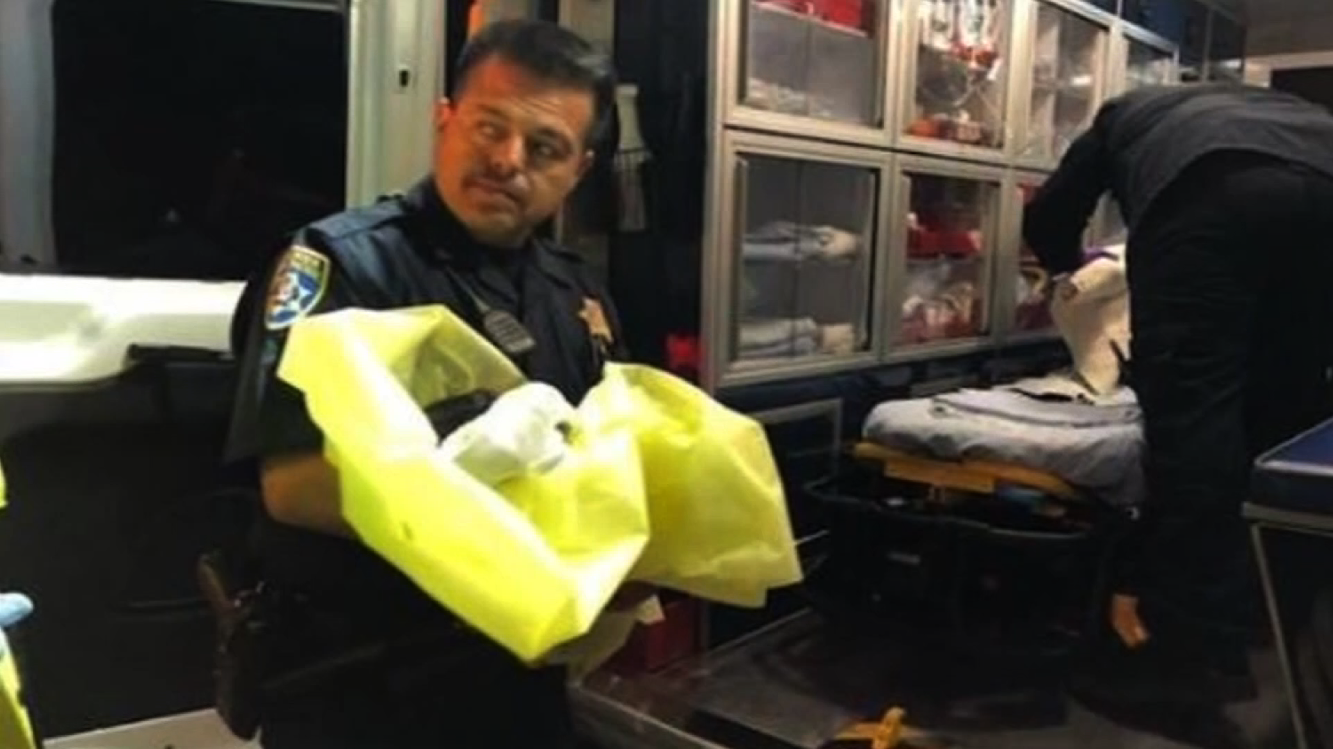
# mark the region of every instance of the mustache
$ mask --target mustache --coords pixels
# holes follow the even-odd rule
[[[525,191],[513,185],[510,181],[490,178],[483,175],[472,175],[465,178],[465,185],[469,187],[477,187],[499,192],[515,201],[522,201],[525,197]]]

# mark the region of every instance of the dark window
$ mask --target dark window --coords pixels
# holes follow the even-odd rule
[[[301,225],[339,209],[344,202],[347,140],[347,30],[338,2],[308,9],[214,0],[57,0],[53,11],[55,128],[52,202],[56,259],[61,271],[119,276],[199,278],[241,278]]]
[[[1270,86],[1275,89],[1292,93],[1333,110],[1333,67],[1319,67],[1273,71]]]

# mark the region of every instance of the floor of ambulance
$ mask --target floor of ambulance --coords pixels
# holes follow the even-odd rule
[[[1260,697],[1207,715],[1177,715],[1167,731],[1175,740],[1089,711],[1064,695],[1065,670],[1057,660],[1044,668],[1039,661],[968,658],[930,643],[930,637],[909,631],[871,632],[834,627],[814,613],[803,613],[668,672],[630,681],[601,675],[588,681],[576,696],[595,741],[609,749],[650,746],[746,749],[820,749],[850,726],[897,706],[906,710],[907,725],[926,734],[918,745],[932,749],[1180,749],[1214,745],[1203,739],[1190,740],[1201,725],[1219,726],[1228,720],[1245,739],[1227,749],[1288,749],[1295,745],[1277,657],[1258,654],[1253,661]]]

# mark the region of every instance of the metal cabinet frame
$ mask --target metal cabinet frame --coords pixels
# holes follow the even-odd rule
[[[724,131],[717,143],[712,169],[715,185],[711,192],[703,273],[703,335],[706,343],[701,376],[706,385],[740,385],[863,368],[878,363],[884,334],[875,311],[885,303],[885,217],[892,206],[891,153],[853,146],[739,131]],[[844,356],[810,356],[777,363],[748,364],[731,360],[735,344],[737,285],[739,277],[738,239],[743,231],[747,191],[736,156],[743,154],[868,169],[878,173],[877,215],[871,224],[873,233],[870,266],[875,274],[869,286],[870,309],[866,311],[870,337],[868,350]]]
[[[918,155],[899,155],[894,161],[893,208],[886,221],[887,259],[885,267],[889,292],[878,322],[885,335],[881,360],[890,363],[968,353],[991,347],[996,339],[996,299],[998,254],[1004,245],[1002,234],[1005,230],[1005,186],[1009,181],[1003,167],[962,162]],[[908,280],[906,246],[907,217],[910,212],[911,178],[912,174],[949,179],[957,179],[993,184],[997,192],[982,249],[981,283],[984,289],[983,312],[986,330],[981,336],[915,344],[896,344],[902,321],[901,311]]]
[[[349,95],[346,197],[349,205],[366,205],[387,192],[404,188],[425,174],[431,163],[433,132],[431,112],[443,89],[445,22],[443,3],[432,0],[395,0],[391,4],[374,0],[349,0],[347,15],[349,46]]]
[[[713,0],[714,35],[716,44],[713,60],[715,64],[714,86],[719,89],[717,117],[728,126],[867,146],[890,147],[893,142],[893,114],[896,110],[893,95],[895,85],[893,51],[899,46],[896,40],[900,16],[896,7],[902,0],[890,0],[884,4],[892,7],[879,14],[873,38],[881,41],[878,53],[879,83],[875,92],[875,102],[880,121],[877,127],[761,110],[744,105],[741,100],[747,68],[748,18],[752,8],[748,0]]]
[[[1093,111],[1116,89],[1112,76],[1117,63],[1116,43],[1121,23],[1117,17],[1105,11],[1077,0],[1016,0],[1015,37],[1024,40],[1019,55],[1010,58],[1014,67],[1020,71],[1019,82],[1012,94],[1016,116],[1012,128],[1015,140],[1013,165],[1021,169],[1035,170],[1055,168],[1058,159],[1025,156],[1022,151],[1028,140],[1033,90],[1033,74],[1036,52],[1033,42],[1039,13],[1043,5],[1071,15],[1098,27],[1104,33],[1100,68],[1092,72],[1096,75],[1095,89],[1092,97]]]
[[[1218,19],[1222,18],[1248,31],[1244,20],[1234,13],[1226,11],[1219,7],[1210,7],[1204,42],[1205,55],[1201,73],[1204,81],[1215,81],[1213,70],[1215,64],[1220,61],[1213,59],[1213,41],[1215,37]],[[1241,49],[1241,69],[1234,75],[1227,75],[1221,80],[1244,81],[1244,49]]]
[[[1139,27],[1120,21],[1116,24],[1121,32],[1113,36],[1113,47],[1109,61],[1111,67],[1107,80],[1111,87],[1109,93],[1112,96],[1125,92],[1128,87],[1128,67],[1131,44],[1137,43],[1150,47],[1171,58],[1171,80],[1178,79],[1180,67],[1180,52],[1176,45],[1165,38]]]
[[[1126,90],[1131,42],[1149,46],[1168,58],[1173,79],[1179,76],[1179,50],[1168,40],[1081,0],[1008,0],[1007,41],[1002,53],[1004,148],[995,150],[911,136],[905,132],[915,103],[918,15],[924,0],[881,0],[878,26],[884,75],[879,90],[884,106],[882,127],[866,127],[744,107],[739,98],[746,62],[745,22],[749,0],[711,0],[710,56],[714,70],[707,111],[709,149],[705,193],[705,224],[702,268],[701,383],[708,390],[860,369],[882,364],[925,359],[1056,337],[1055,331],[1015,331],[1015,299],[1005,290],[1020,266],[1022,202],[1018,186],[1055,168],[1051,159],[1024,157],[1032,86],[1035,22],[1041,2],[1104,27],[1108,35],[1099,92],[1103,101]],[[750,364],[731,362],[736,310],[738,206],[742,206],[734,159],[737,150],[764,155],[845,164],[881,170],[871,293],[876,307],[869,312],[871,350],[848,356],[823,356]],[[896,345],[906,280],[905,229],[907,195],[899,179],[905,169],[949,176],[980,178],[1000,184],[999,213],[987,245],[987,335],[973,339],[917,345]]]
[[[889,119],[893,130],[895,147],[903,151],[954,159],[1004,165],[1011,162],[1016,151],[1015,119],[1019,112],[1014,94],[1021,85],[1022,70],[1013,62],[1019,57],[1015,53],[1020,46],[1018,20],[1024,0],[1006,0],[1009,16],[1001,59],[1004,90],[1000,106],[1002,117],[1003,146],[999,150],[914,136],[907,133],[916,96],[919,16],[922,0],[892,0],[900,10],[896,15],[900,20],[894,76],[900,83],[895,111]]]

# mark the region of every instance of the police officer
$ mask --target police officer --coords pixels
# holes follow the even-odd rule
[[[575,404],[598,379],[603,362],[615,354],[620,334],[612,306],[574,253],[534,235],[534,228],[551,218],[593,161],[593,149],[613,118],[614,80],[609,61],[572,32],[543,22],[515,21],[492,24],[475,35],[462,53],[452,99],[437,104],[434,174],[402,196],[333,216],[305,227],[256,291],[267,294],[249,327],[233,429],[233,455],[257,455],[265,516],[259,536],[259,574],[265,589],[285,592],[286,605],[270,616],[269,676],[343,653],[380,652],[325,673],[305,688],[263,704],[261,739],[267,749],[362,749],[562,747],[572,739],[563,672],[527,668],[492,644],[466,631],[399,573],[359,544],[340,515],[338,478],[321,453],[322,439],[297,392],[274,376],[288,328],[305,316],[350,307],[382,309],[444,303],[507,352],[531,379],[551,384]]]
[[[1084,232],[1102,194],[1111,192],[1129,227],[1127,255],[1132,317],[1131,374],[1145,419],[1147,502],[1124,561],[1111,622],[1120,636],[1115,668],[1100,672],[1100,696],[1122,702],[1228,698],[1244,678],[1243,637],[1257,618],[1240,506],[1246,497],[1251,462],[1256,453],[1328,415],[1327,382],[1333,218],[1333,118],[1327,111],[1281,92],[1233,84],[1140,89],[1106,103],[1025,211],[1024,237],[1050,272],[1063,274],[1079,267]]]

